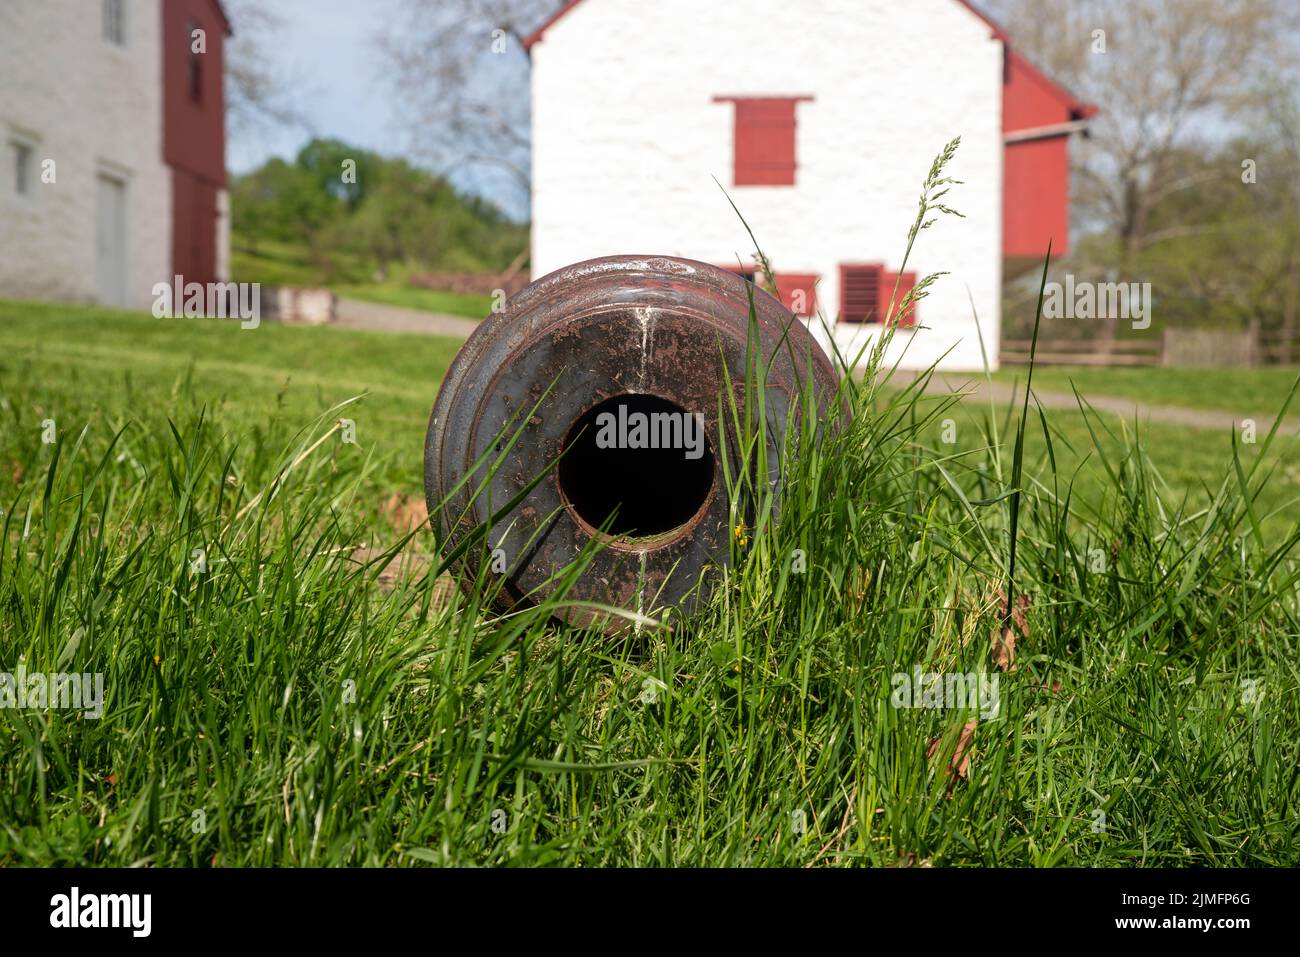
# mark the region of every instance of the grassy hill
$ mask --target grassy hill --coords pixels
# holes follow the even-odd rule
[[[487,295],[465,296],[413,287],[408,281],[411,274],[444,272],[501,273],[518,261],[528,242],[528,226],[509,221],[492,203],[456,190],[445,178],[401,158],[384,156],[337,140],[315,139],[305,145],[291,161],[273,157],[259,168],[234,178],[231,187],[233,280],[278,285],[325,286],[344,296],[480,319],[489,311],[491,300]]]
[[[286,242],[262,241],[251,248],[236,238],[231,257],[232,281],[282,286],[327,287],[341,297],[363,300],[480,320],[489,313],[492,303],[491,296],[459,294],[448,291],[433,290],[409,284],[410,268],[392,270],[382,282],[374,279],[375,265],[355,257],[341,256],[334,270],[327,272],[314,263],[301,246]]]

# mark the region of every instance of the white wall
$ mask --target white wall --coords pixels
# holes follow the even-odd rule
[[[954,344],[946,368],[978,368],[981,362],[971,305],[972,296],[988,343],[997,343],[1000,315],[1002,140],[1001,136],[1002,50],[987,24],[955,0],[750,0],[742,6],[713,0],[585,0],[550,28],[533,50],[533,276],[582,259],[617,253],[667,253],[721,264],[750,259],[754,246],[713,178],[727,188],[778,272],[819,272],[819,303],[830,320],[839,309],[839,263],[883,261],[888,269],[899,268],[923,179],[941,146],[959,134],[963,143],[949,174],[965,182],[947,200],[968,218],[947,218],[921,235],[907,268],[919,274],[947,270],[918,310],[924,330],[898,336],[898,346],[914,337],[905,366],[925,366]],[[732,187],[733,106],[710,101],[714,95],[803,95],[816,98],[797,107],[797,185],[793,187]],[[847,340],[864,329],[842,325],[836,337]]]
[[[217,190],[216,252],[215,275],[219,281],[230,281],[230,274],[231,208],[229,191],[225,189]]]
[[[171,178],[162,158],[161,0],[126,0],[126,45],[120,48],[103,39],[100,0],[2,0],[0,12],[0,297],[96,300],[96,193],[98,172],[108,170],[127,179],[127,295],[130,306],[147,307],[152,301],[151,286],[169,274],[171,258]],[[10,138],[15,132],[35,138],[35,181],[29,196],[16,196]],[[55,159],[56,183],[40,183],[40,162]]]

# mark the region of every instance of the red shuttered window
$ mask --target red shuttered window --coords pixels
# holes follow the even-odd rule
[[[912,272],[905,272],[901,274],[883,272],[882,297],[879,311],[882,318],[889,310],[891,296],[893,300],[893,314],[892,321],[897,325],[903,327],[913,326],[916,321],[916,311],[915,304],[904,305],[905,299],[916,284],[916,274]],[[895,292],[895,282],[897,278],[897,288]]]
[[[842,265],[840,271],[840,321],[858,323],[883,321],[879,309],[879,300],[883,274],[883,267],[879,265]]]
[[[790,311],[799,316],[806,317],[815,315],[817,306],[816,297],[816,284],[819,277],[815,274],[776,273],[775,284],[782,302]]]
[[[915,306],[903,307],[904,299],[915,285],[916,276],[914,272],[892,273],[879,264],[842,265],[840,272],[840,321],[862,323],[883,323],[890,312],[891,298],[893,302],[892,321],[901,326],[913,326],[917,320]]]
[[[795,184],[796,170],[796,104],[811,97],[758,98],[718,96],[714,102],[734,102],[734,186],[791,186]]]

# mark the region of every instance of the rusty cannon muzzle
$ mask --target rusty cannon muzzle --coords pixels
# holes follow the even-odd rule
[[[756,411],[744,393],[761,393],[769,462],[777,462],[789,425],[799,420],[809,390],[822,413],[837,399],[837,372],[805,328],[779,301],[732,272],[703,263],[667,257],[615,256],[579,263],[537,279],[479,325],[454,360],[433,407],[425,447],[425,486],[431,521],[440,526],[448,553],[496,516],[483,541],[465,548],[458,571],[462,581],[472,581],[487,561],[504,579],[498,605],[535,604],[556,588],[555,575],[587,552],[592,554],[558,616],[576,625],[598,624],[613,632],[625,624],[579,604],[594,603],[650,613],[654,608],[678,607],[689,613],[708,593],[715,569],[729,561],[736,524],[747,519],[727,487],[741,467],[732,409]],[[769,467],[768,485],[779,499],[781,473]],[[764,374],[756,380],[754,358],[761,354]]]

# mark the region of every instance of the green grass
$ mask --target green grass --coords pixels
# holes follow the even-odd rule
[[[310,259],[305,250],[287,243],[260,241],[255,252],[239,244],[234,245],[231,256],[232,280],[280,286],[328,287],[340,296],[419,310],[449,314],[479,320],[489,313],[493,301],[491,296],[463,294],[429,289],[409,284],[409,270],[394,269],[386,280],[375,280],[373,266],[354,257],[341,256],[335,264],[334,272],[328,275]]]
[[[96,432],[114,431],[133,418],[165,433],[168,409],[201,405],[233,433],[258,440],[279,420],[304,424],[345,398],[360,396],[351,416],[358,421],[357,448],[375,452],[386,485],[416,489],[421,481],[420,449],[437,385],[462,342],[456,339],[262,323],[258,328],[243,330],[235,320],[161,319],[126,312],[51,304],[0,301],[0,365],[7,389],[21,383],[32,390],[33,410],[55,418],[61,429],[90,425]],[[0,454],[18,455],[32,438],[7,429]],[[8,473],[7,459],[0,457],[0,472]]]
[[[310,286],[327,285],[331,282],[362,283],[371,281],[373,268],[355,257],[336,253],[334,265],[334,275],[328,277],[317,264],[312,261],[305,250],[295,244],[260,239],[254,247],[240,241],[232,242],[231,257],[231,274],[234,281],[263,283],[271,285]]]
[[[1224,411],[1242,417],[1275,414],[1279,396],[1284,396],[1300,372],[1296,367],[1226,368],[1134,368],[1044,367],[1035,370],[1036,389],[1071,393],[1072,385],[1085,395],[1103,394],[1132,399],[1149,404]],[[994,374],[994,381],[1023,383],[1027,370],[1023,367],[1007,367]]]
[[[1241,430],[1193,428],[1135,421],[1134,417],[1054,408],[1048,415],[1054,441],[1051,453],[1057,462],[1055,471],[1041,429],[1026,436],[1026,454],[1036,476],[1057,481],[1068,475],[1078,505],[1097,508],[1114,487],[1110,471],[1118,462],[1146,473],[1165,501],[1185,503],[1188,509],[1198,510],[1211,505],[1222,479],[1231,472],[1234,438],[1243,461],[1254,464],[1267,431],[1256,433],[1256,444],[1242,444]],[[1270,541],[1286,535],[1300,516],[1300,436],[1279,434],[1262,461],[1271,478],[1254,492],[1254,509]],[[918,431],[920,437],[938,454],[966,456],[982,452],[990,442],[985,426],[991,414],[998,419],[1004,453],[1010,443],[1014,409],[1004,402],[991,410],[988,401],[967,396]],[[949,401],[942,387],[918,402],[927,412]],[[1258,413],[1265,419],[1274,414],[1295,380],[1291,375],[1273,398],[1272,409]],[[1035,370],[1034,392],[1052,388],[1038,379],[1042,370]],[[1157,397],[1123,396],[1150,403],[1159,401]],[[1236,372],[1243,380],[1257,370],[1241,369]],[[1140,461],[1129,454],[1135,449],[1141,452]],[[951,420],[953,429],[945,431],[944,421]],[[1082,392],[1086,397],[1107,392]]]
[[[818,443],[806,435],[779,524],[759,489],[742,493],[757,519],[703,616],[621,641],[548,621],[563,590],[535,609],[503,617],[489,610],[494,584],[480,580],[448,608],[435,603],[432,572],[380,587],[377,564],[354,561],[357,546],[402,547],[377,504],[394,489],[418,496],[425,417],[456,344],[436,339],[202,320],[160,320],[80,307],[0,303],[0,670],[104,672],[108,704],[100,721],[57,710],[0,710],[0,864],[221,864],[888,865],[1219,865],[1300,863],[1300,610],[1294,509],[1264,522],[1294,447],[1241,447],[1239,472],[1227,436],[1154,429],[1125,434],[1116,418],[1030,410],[1015,587],[1032,598],[1013,671],[1000,673],[1001,714],[976,723],[964,780],[943,770],[970,712],[891,707],[891,676],[906,671],[991,671],[1009,550],[1011,447],[1019,413],[849,384],[854,423]],[[937,441],[945,417],[958,422],[957,446]],[[357,444],[340,442],[339,417],[356,421]],[[55,420],[57,443],[41,443],[43,420]],[[430,532],[418,531],[415,547],[433,552]]]

